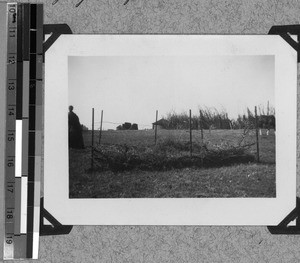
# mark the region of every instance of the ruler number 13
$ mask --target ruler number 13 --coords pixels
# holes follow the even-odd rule
[[[15,83],[13,82],[8,82],[8,90],[10,91],[14,91],[15,89]]]
[[[10,116],[14,116],[15,114],[15,108],[11,107],[9,107],[8,110],[8,115]]]

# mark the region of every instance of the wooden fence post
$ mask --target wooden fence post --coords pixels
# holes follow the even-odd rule
[[[91,169],[93,172],[94,166],[94,108],[92,108],[92,143],[91,158]]]
[[[202,119],[203,119],[202,110],[200,110],[200,123],[201,137],[202,145],[203,143],[203,138],[204,138],[203,134],[203,130]]]
[[[102,131],[103,116],[103,110],[101,110],[101,119],[100,124],[99,139],[99,145],[101,143]]]
[[[260,162],[259,149],[259,134],[258,119],[257,112],[257,108],[255,105],[255,119],[256,135],[256,140],[257,156],[257,162]]]
[[[158,119],[157,121],[158,117],[158,110],[156,110],[156,120],[155,124],[156,122],[155,127],[155,144],[156,146],[157,138],[157,123]]]
[[[189,122],[190,136],[190,155],[192,158],[192,125],[191,112],[191,108],[189,111]]]

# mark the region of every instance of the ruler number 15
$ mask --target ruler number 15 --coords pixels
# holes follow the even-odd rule
[[[15,139],[14,133],[8,133],[7,135],[7,139],[9,142],[13,142]]]

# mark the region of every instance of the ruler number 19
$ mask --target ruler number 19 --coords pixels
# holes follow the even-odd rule
[[[11,245],[13,242],[13,237],[11,236],[6,236],[6,244]]]

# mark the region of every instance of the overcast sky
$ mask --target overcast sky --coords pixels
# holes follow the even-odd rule
[[[156,57],[152,56],[146,57],[119,56],[83,57],[69,57],[69,105],[74,105],[74,111],[79,117],[82,124],[91,127],[91,116],[92,108],[95,107],[95,129],[99,128],[101,109],[104,113],[103,129],[115,129],[117,125],[126,122],[137,123],[140,129],[151,128],[151,123],[155,121],[155,111],[159,110],[159,118],[174,110],[178,113],[187,112],[190,108],[193,114],[198,114],[200,107],[208,106],[226,110],[231,118],[236,118],[238,114],[243,114],[248,106],[252,110],[255,105],[263,105],[266,109],[268,100],[271,106],[275,106],[274,99],[274,85],[275,81],[274,70],[274,56],[162,56]]]

